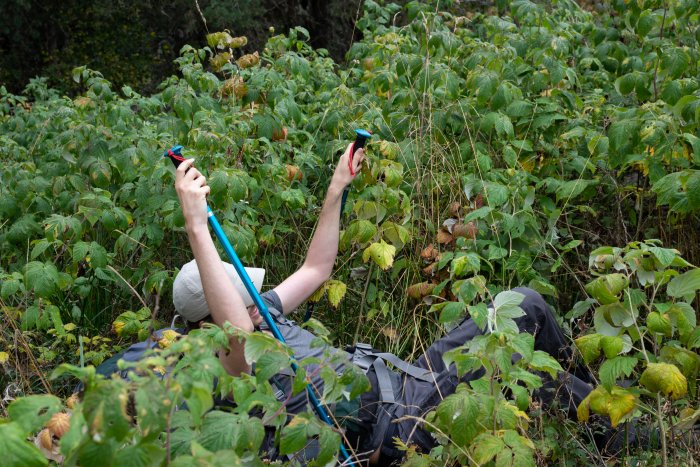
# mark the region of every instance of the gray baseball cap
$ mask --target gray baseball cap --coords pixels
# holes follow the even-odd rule
[[[173,303],[178,314],[187,321],[197,322],[207,317],[210,313],[206,300],[196,260],[192,260],[184,265],[174,279],[173,288]],[[231,263],[222,262],[227,274],[244,301],[246,307],[252,305],[253,301]],[[266,269],[258,268],[245,268],[257,291],[261,290]]]

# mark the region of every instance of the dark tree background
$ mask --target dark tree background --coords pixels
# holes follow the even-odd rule
[[[1,0],[0,5],[0,82],[12,92],[19,93],[33,76],[47,76],[51,85],[67,92],[71,92],[71,69],[82,64],[100,72],[117,86],[127,84],[142,92],[152,91],[161,80],[174,72],[173,61],[184,44],[205,46],[205,33],[229,29],[233,35],[245,35],[250,39],[245,51],[260,50],[271,34],[284,33],[291,27],[302,26],[309,30],[313,47],[328,49],[335,61],[341,61],[352,42],[360,0],[173,0],[167,1],[145,0]],[[275,33],[270,32],[270,26],[275,28]]]

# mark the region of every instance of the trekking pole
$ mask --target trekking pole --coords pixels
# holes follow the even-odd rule
[[[372,135],[369,131],[361,129],[355,129],[356,138],[353,144],[349,158],[348,165],[351,175],[355,175],[353,168],[353,158],[355,153],[358,149],[363,148]],[[310,300],[307,304],[307,308],[302,322],[307,322],[311,317],[314,310],[314,305]],[[343,191],[340,211],[342,215],[349,191],[349,185]]]
[[[244,285],[261,315],[275,338],[282,343],[286,344],[285,340],[271,316],[268,309],[254,285],[232,246],[226,236],[220,224],[208,204],[207,205],[208,222],[224,249],[229,259]],[[306,387],[308,396],[313,406],[319,417],[327,424],[333,427],[334,425],[319,400],[310,382]],[[181,153],[183,146],[177,145],[164,153],[164,157],[168,157],[172,161],[176,168],[185,160]],[[343,459],[349,465],[355,466],[355,464],[341,440],[340,448],[340,452]],[[294,356],[292,356],[291,367],[296,374],[298,368]]]

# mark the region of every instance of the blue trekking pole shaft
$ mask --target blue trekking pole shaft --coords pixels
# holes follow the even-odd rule
[[[226,254],[243,283],[266,324],[276,339],[285,344],[285,340],[271,316],[267,307],[253,283],[235,251],[226,236],[221,226],[210,207],[207,205],[208,222],[223,247]],[[321,419],[330,426],[334,426],[311,385],[307,384],[306,388],[308,396],[316,412]],[[170,158],[176,168],[185,160],[181,155],[182,146],[178,145],[167,151],[164,156]],[[355,465],[342,442],[341,441],[340,450],[341,455],[348,463],[348,465]],[[291,367],[296,374],[298,366],[293,356],[292,359]]]

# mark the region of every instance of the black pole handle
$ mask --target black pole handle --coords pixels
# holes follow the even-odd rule
[[[176,169],[178,168],[181,163],[185,161],[185,158],[180,154],[184,146],[176,145],[170,149],[165,152],[163,156],[169,158],[173,163]]]
[[[356,129],[356,138],[353,145],[348,163],[351,175],[355,175],[353,168],[353,157],[356,151],[364,147],[367,141],[370,139],[372,135],[369,131],[361,129]]]
[[[369,131],[361,129],[356,129],[356,138],[353,144],[352,150],[349,158],[348,165],[351,175],[355,176],[356,174],[353,168],[353,157],[356,151],[364,147],[366,143],[371,137],[372,135]],[[341,204],[341,213],[343,212],[349,191],[349,186],[344,189],[342,197]]]

